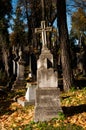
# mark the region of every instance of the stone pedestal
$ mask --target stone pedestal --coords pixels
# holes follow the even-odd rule
[[[37,86],[37,83],[35,82],[31,82],[26,84],[28,85],[25,87],[27,87],[27,91],[25,95],[25,99],[29,102],[32,102],[30,101],[35,102],[35,90]]]
[[[12,90],[16,89],[20,89],[25,88],[26,82],[24,76],[24,66],[25,62],[23,60],[19,60],[17,63],[17,75],[16,80],[13,85],[12,88]]]
[[[17,102],[23,106],[25,106],[34,105],[35,103],[35,93],[36,95],[35,91],[37,86],[37,83],[35,82],[28,82],[26,86],[27,90],[25,96],[26,97],[21,97],[17,99]]]
[[[47,87],[49,88],[45,87],[47,88],[36,88],[36,94],[35,107],[35,111],[34,120],[35,122],[40,121],[48,121],[52,119],[53,118],[58,117],[58,112],[62,112],[62,109],[61,108],[59,95],[60,93],[58,88],[54,87]]]

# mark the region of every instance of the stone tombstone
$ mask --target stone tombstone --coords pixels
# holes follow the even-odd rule
[[[45,35],[46,31],[45,31],[43,37],[42,38],[45,42],[42,42],[45,44],[42,46],[42,50],[41,53],[37,62],[37,79],[38,87],[36,89],[35,105],[35,109],[34,120],[35,122],[40,121],[48,121],[52,119],[53,118],[58,117],[58,112],[62,112],[61,106],[60,104],[60,100],[59,96],[60,92],[58,86],[58,77],[57,72],[54,72],[53,65],[53,56],[48,48],[47,49],[46,42]],[[45,24],[43,29],[43,31],[46,30],[46,29]],[[48,64],[48,60],[51,64],[49,68]],[[44,23],[45,23],[44,21],[43,25]]]
[[[17,76],[17,63],[19,59],[18,53],[17,52],[17,48],[13,46],[13,51],[12,49],[14,57],[13,60],[13,74],[16,78]]]
[[[25,99],[30,102],[35,102],[35,90],[37,85],[36,82],[27,82],[26,88],[27,88],[26,94],[25,95]]]
[[[26,106],[34,105],[35,103],[35,93],[36,95],[35,90],[37,86],[37,83],[35,82],[27,82],[26,86],[27,90],[24,97],[21,97],[17,99],[17,102],[23,106],[25,107]]]
[[[19,50],[19,60],[17,62],[17,75],[16,80],[13,85],[12,89],[18,89],[21,88],[19,89],[25,88],[25,82],[24,71],[25,67],[24,69],[25,62],[22,58],[22,52],[23,51]]]
[[[38,86],[41,87],[57,87],[58,85],[57,72],[54,72],[54,69],[50,67],[49,69],[48,66],[48,62],[51,62],[53,68],[53,56],[48,49],[49,48],[44,48],[46,49],[42,50],[42,52],[37,62],[38,67],[37,68],[37,78]]]
[[[20,48],[19,50],[19,57],[20,57],[17,63],[17,78],[21,80],[25,79],[24,78],[24,72],[25,66],[24,68],[25,62],[22,57],[22,52]]]
[[[21,62],[20,59],[17,63],[17,79],[23,80],[24,78],[24,66],[25,62],[22,60]]]

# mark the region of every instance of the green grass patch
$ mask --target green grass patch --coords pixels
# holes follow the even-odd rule
[[[21,127],[18,127],[17,127],[12,130],[20,130],[20,129],[21,128],[21,130],[80,130],[84,130],[82,127],[75,124],[71,124],[69,123],[67,124],[61,123],[60,126],[53,126],[52,121],[51,123],[47,122],[41,122],[35,123],[36,122],[32,123],[31,123],[25,126]]]

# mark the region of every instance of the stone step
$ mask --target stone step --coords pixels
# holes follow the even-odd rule
[[[36,90],[36,105],[40,106],[44,105],[42,106],[48,106],[46,105],[51,106],[58,106],[56,105],[60,104],[59,91],[59,89],[55,88],[46,88],[48,89],[44,88],[39,89],[41,88],[37,89]]]
[[[53,118],[58,117],[58,113],[63,111],[62,110],[60,107],[56,108],[58,107],[36,107],[35,109],[35,113],[34,120],[37,121],[45,121],[45,119],[48,121]],[[35,119],[35,117],[36,117],[36,118]]]

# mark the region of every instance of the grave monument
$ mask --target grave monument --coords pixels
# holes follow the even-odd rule
[[[27,82],[26,86],[27,90],[25,94],[26,95],[17,99],[17,102],[23,106],[25,106],[34,105],[35,103],[35,90],[37,86],[37,83],[36,82],[28,81]]]
[[[25,96],[23,96],[17,99],[17,101],[20,104],[25,107],[25,106],[34,105],[35,104],[35,90],[37,86],[37,82],[33,80],[32,73],[31,73],[31,59],[30,59],[29,70],[30,70],[30,72],[28,73],[28,76],[26,80],[26,85],[25,88],[28,90],[26,91]],[[31,57],[30,57],[31,58]]]
[[[25,62],[22,57],[22,52],[20,47],[19,52],[19,58],[17,62],[17,67],[16,65],[17,73],[16,71],[17,74],[16,79],[12,87],[12,90],[16,89],[20,89],[25,88],[25,83],[24,70],[24,66]],[[14,67],[15,67],[15,66],[14,65]]]
[[[52,27],[45,27],[45,21],[41,21],[41,28],[36,28],[35,31],[37,33],[41,33],[42,35],[42,49],[41,53],[37,62],[37,79],[38,87],[36,89],[35,105],[35,109],[34,120],[35,122],[40,121],[47,121],[52,119],[53,118],[58,117],[58,112],[62,112],[62,109],[61,108],[59,95],[60,93],[58,87],[58,77],[57,72],[54,72],[53,65],[53,56],[50,51],[47,47],[47,44],[46,37],[48,30],[49,32],[52,31]]]

